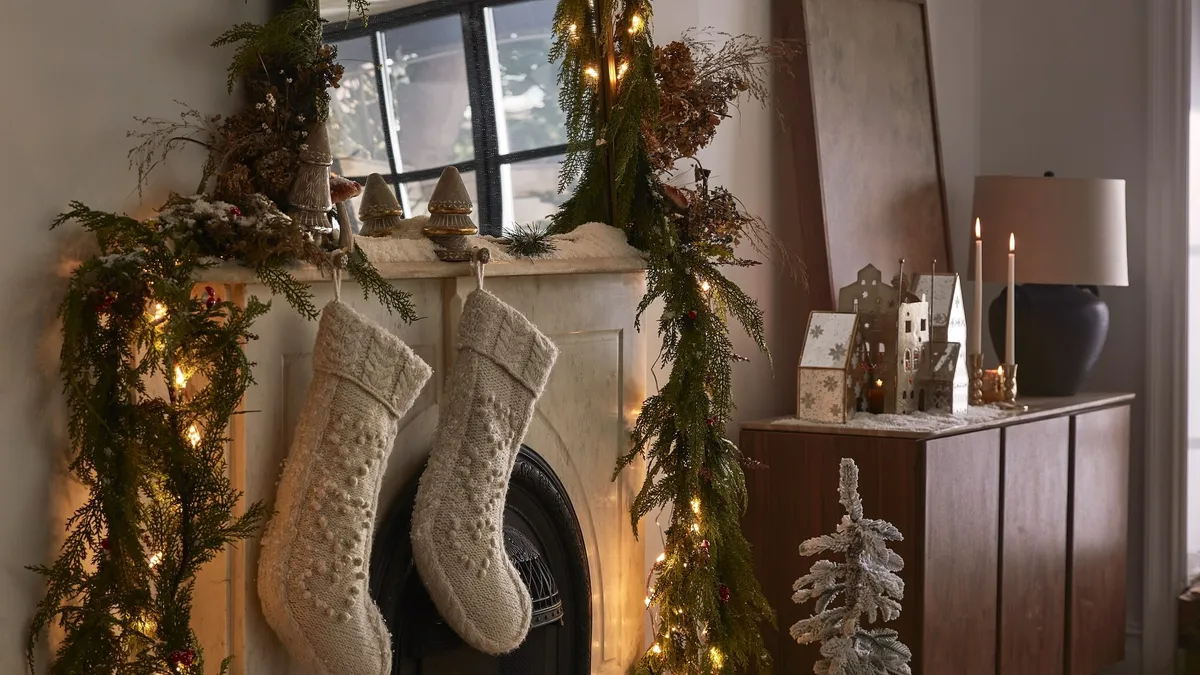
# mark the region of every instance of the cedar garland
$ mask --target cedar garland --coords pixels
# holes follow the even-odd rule
[[[311,291],[288,272],[291,263],[308,262],[327,272],[340,256],[364,289],[409,323],[417,318],[410,298],[383,280],[360,249],[332,258],[328,231],[300,227],[281,212],[309,126],[326,118],[329,88],[341,79],[335,49],[322,43],[317,0],[296,0],[293,6],[264,25],[239,24],[216,41],[237,46],[229,82],[243,81],[252,104],[226,119],[185,109],[178,120],[145,119],[129,158],[140,184],[183,141],[208,147],[199,196],[173,196],[154,219],[146,222],[73,203],[52,227],[75,221],[96,237],[100,252],[75,268],[59,313],[63,326],[61,371],[69,414],[72,476],[89,488],[88,498],[67,521],[67,537],[54,563],[30,567],[48,582],[28,632],[27,656],[30,673],[42,631],[56,622],[65,632],[48,670],[55,675],[194,675],[205,671],[204,656],[190,626],[197,571],[227,545],[254,535],[269,514],[263,503],[249,504],[236,516],[242,496],[226,478],[226,430],[253,378],[244,349],[253,324],[270,306],[251,297],[243,308],[220,297],[217,288],[196,289],[194,280],[215,263],[237,262],[254,269],[260,281],[309,319],[318,316]],[[350,7],[365,12],[366,0],[347,0]]]
[[[648,257],[647,293],[638,309],[638,322],[652,304],[661,301],[663,311],[657,327],[663,343],[660,362],[672,364],[670,376],[662,390],[645,402],[634,429],[632,450],[619,460],[614,477],[641,456],[646,459],[647,477],[630,510],[633,529],[648,514],[672,506],[663,552],[652,570],[647,598],[655,639],[636,667],[637,675],[689,675],[771,669],[760,630],[775,619],[754,575],[750,547],[741,531],[740,518],[746,507],[745,457],[723,434],[733,408],[732,363],[745,360],[733,351],[728,320],[738,322],[764,353],[763,314],[754,301],[720,272],[723,265],[748,266],[757,263],[736,257],[734,250],[740,241],[770,241],[760,220],[748,214],[726,189],[709,187],[709,173],[694,160],[694,153],[708,143],[730,103],[745,93],[761,101],[764,66],[794,50],[744,37],[734,38],[730,50],[716,50],[691,37],[656,50],[650,36],[650,0],[560,0],[556,17],[554,58],[562,58],[560,105],[566,113],[570,146],[559,184],[565,187],[578,179],[578,188],[554,219],[554,231],[568,231],[584,223],[612,219]],[[664,173],[681,159],[693,159],[696,183],[683,189],[664,184]],[[691,77],[673,79],[674,90],[664,88],[668,69],[686,56]],[[659,114],[696,100],[708,107],[665,122]],[[666,130],[667,124],[688,124],[696,133],[680,134]],[[674,108],[659,110],[669,93]],[[616,79],[606,77],[606,64],[612,64]]]

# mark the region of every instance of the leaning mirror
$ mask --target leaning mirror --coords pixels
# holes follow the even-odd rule
[[[558,65],[549,61],[556,0],[375,0],[368,25],[348,18],[345,0],[321,0],[326,42],[336,45],[345,73],[340,89],[333,90],[329,126],[336,173],[363,183],[370,173],[379,173],[393,186],[407,217],[425,215],[427,202],[444,167],[455,166],[462,173],[475,204],[480,233],[498,235],[516,225],[546,220],[570,194],[557,192],[559,168],[567,150],[565,122],[558,101]],[[358,229],[355,200],[351,211]]]

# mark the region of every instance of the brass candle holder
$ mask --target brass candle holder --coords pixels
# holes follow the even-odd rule
[[[968,354],[969,398],[969,404],[972,406],[980,406],[985,405],[984,396],[984,383],[983,354]]]
[[[1018,389],[1017,376],[1018,364],[1002,364],[1003,376],[1001,385],[1003,389],[1003,398],[998,405],[1005,409],[1016,411],[1026,411],[1028,407],[1017,403],[1017,393]]]

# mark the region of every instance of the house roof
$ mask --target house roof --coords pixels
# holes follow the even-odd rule
[[[799,366],[803,368],[823,368],[844,369],[850,366],[855,347],[855,340],[858,327],[858,315],[853,313],[813,311],[810,316],[803,352]]]
[[[959,342],[929,342],[930,368],[930,377],[937,381],[953,381],[956,373],[959,353],[962,347]]]
[[[938,326],[948,325],[954,304],[956,295],[961,299],[960,282],[957,274],[940,273],[935,275],[925,274],[917,275],[914,279],[914,289],[917,294],[924,294],[927,300],[931,305],[931,313],[933,317],[933,325]]]

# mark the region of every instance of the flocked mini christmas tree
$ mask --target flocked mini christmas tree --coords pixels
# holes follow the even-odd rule
[[[888,547],[889,542],[902,541],[903,537],[897,528],[887,521],[864,518],[858,487],[858,468],[852,459],[841,459],[839,495],[846,512],[835,533],[810,539],[800,545],[800,554],[807,557],[826,552],[844,554],[845,562],[839,563],[823,560],[816,562],[808,574],[795,582],[793,600],[799,604],[816,600],[816,614],[791,626],[791,635],[801,644],[819,643],[822,658],[812,669],[818,675],[910,675],[910,650],[900,641],[896,631],[888,629],[867,629],[864,624],[895,620],[900,614],[905,584],[897,573],[904,567],[902,558]]]

